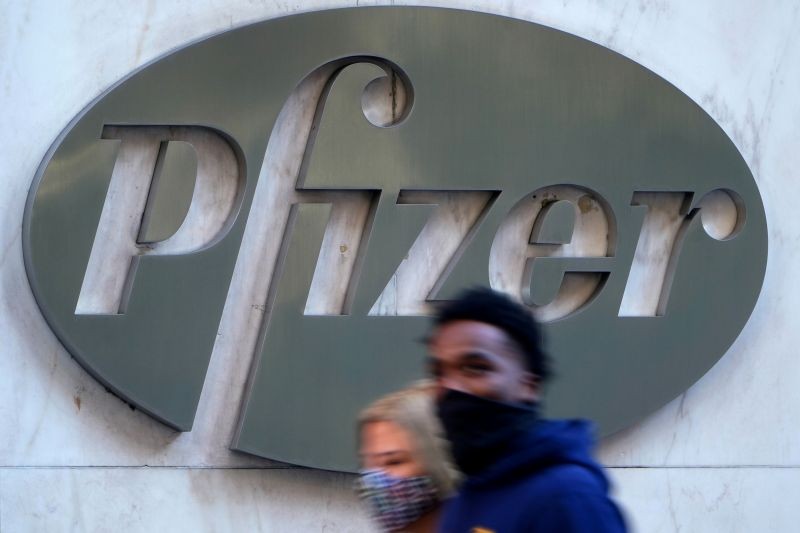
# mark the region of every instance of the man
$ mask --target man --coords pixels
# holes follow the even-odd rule
[[[438,413],[450,441],[454,461],[466,477],[458,493],[446,506],[440,530],[447,533],[574,532],[625,532],[625,525],[619,510],[607,495],[608,482],[601,468],[590,456],[590,431],[587,422],[543,420],[537,414],[540,386],[550,375],[547,356],[543,351],[538,327],[529,311],[506,297],[487,289],[474,289],[441,307],[434,318],[434,327],[427,340],[431,371],[438,384]]]

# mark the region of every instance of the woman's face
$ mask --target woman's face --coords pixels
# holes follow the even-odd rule
[[[401,426],[391,421],[373,421],[363,425],[361,431],[360,455],[363,469],[367,470],[378,469],[392,476],[401,478],[419,476],[427,474],[426,470],[420,458],[411,434]]]

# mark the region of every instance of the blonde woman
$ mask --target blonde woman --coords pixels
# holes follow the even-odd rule
[[[372,515],[384,531],[401,531],[415,533],[436,532],[441,504],[453,491],[457,475],[448,457],[447,444],[435,413],[432,382],[420,382],[406,389],[384,396],[366,408],[361,414],[358,421],[359,449],[362,471],[357,484],[357,492],[369,504]]]

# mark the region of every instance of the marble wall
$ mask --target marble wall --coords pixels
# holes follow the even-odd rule
[[[212,0],[156,2],[37,0],[0,0],[0,323],[0,531],[144,531],[178,529],[198,531],[369,531],[368,521],[350,493],[348,476],[290,468],[230,452],[230,417],[243,376],[225,339],[236,337],[237,324],[260,319],[259,309],[241,310],[236,318],[223,321],[194,431],[178,435],[109,394],[73,360],[47,327],[32,297],[24,271],[20,239],[21,220],[30,181],[49,146],[68,121],[102,91],[131,70],[186,42],[247,23],[300,11],[359,5],[415,3],[328,0],[239,2]],[[794,351],[800,340],[793,306],[800,305],[800,286],[790,277],[800,252],[800,219],[794,199],[800,156],[800,31],[800,3],[790,0],[757,3],[744,0],[571,0],[540,2],[505,0],[452,0],[420,3],[491,12],[541,23],[587,38],[628,56],[670,81],[701,105],[732,138],[750,166],[762,193],[769,226],[770,253],[762,296],[741,336],[715,367],[683,395],[632,428],[601,442],[599,454],[616,482],[617,496],[638,531],[795,531],[800,517],[800,440],[800,363]]]

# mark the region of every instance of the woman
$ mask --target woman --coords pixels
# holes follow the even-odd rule
[[[453,490],[457,475],[447,454],[447,446],[434,411],[432,383],[422,382],[411,387],[388,395],[376,401],[361,413],[358,424],[362,472],[357,483],[357,491],[370,505],[373,516],[385,531],[402,531],[416,533],[436,532],[441,503]]]

